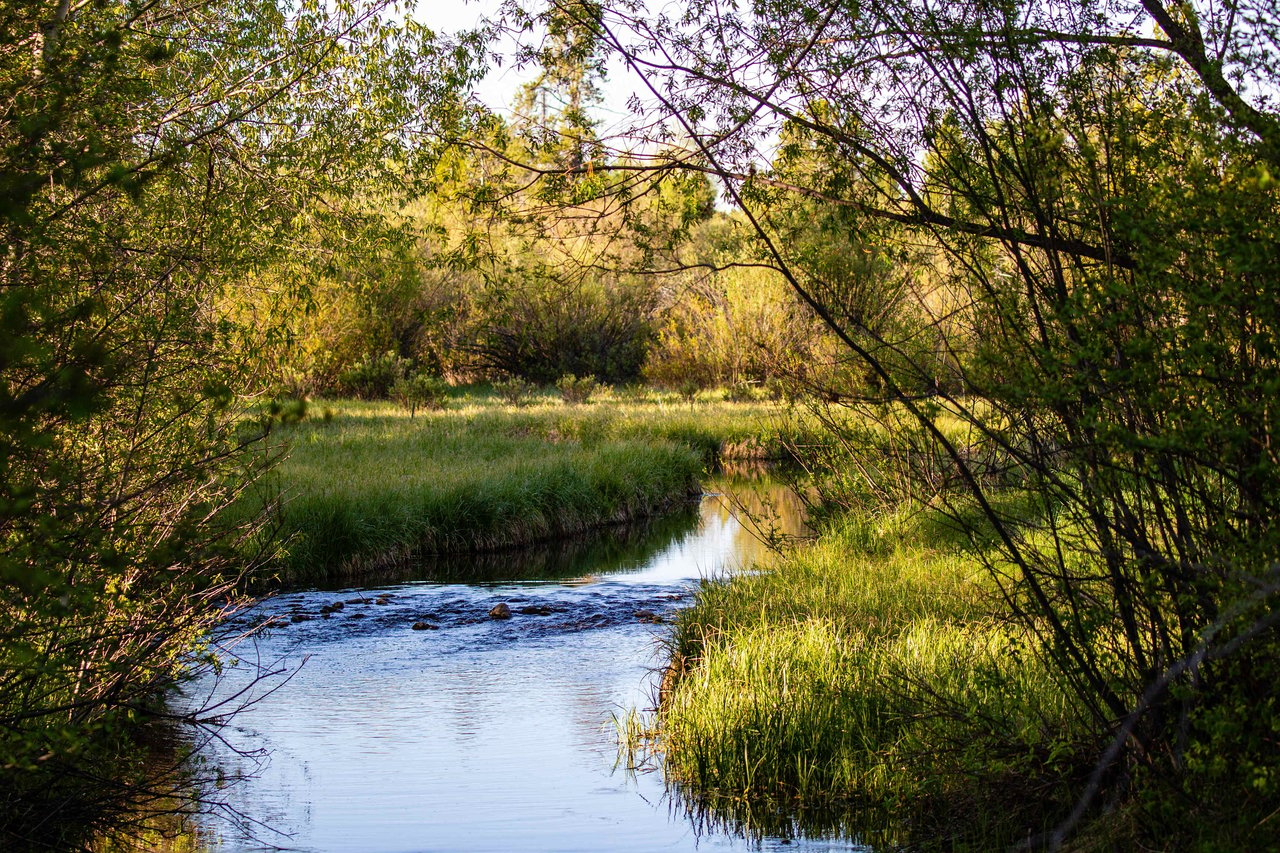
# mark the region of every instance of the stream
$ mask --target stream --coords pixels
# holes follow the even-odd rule
[[[667,794],[660,771],[632,772],[620,761],[615,718],[654,706],[667,619],[689,603],[699,581],[755,561],[765,547],[740,520],[733,504],[769,514],[778,530],[803,532],[801,505],[794,495],[767,481],[726,479],[685,514],[593,540],[521,552],[442,560],[415,570],[430,582],[406,577],[374,587],[293,592],[269,598],[237,617],[244,624],[272,620],[272,628],[233,649],[245,662],[188,686],[189,703],[250,702],[204,750],[209,763],[241,779],[217,792],[221,807],[200,821],[199,846],[210,853],[270,850],[313,851],[444,851],[869,850],[839,837],[749,836],[698,817]],[[258,663],[282,674],[253,684]],[[489,617],[498,603],[510,607],[510,619]]]

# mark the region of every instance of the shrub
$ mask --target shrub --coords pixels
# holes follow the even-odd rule
[[[732,384],[727,387],[725,394],[725,399],[731,402],[754,402],[760,399],[762,395],[758,388],[757,384],[749,381],[741,381]]]
[[[639,377],[652,336],[651,324],[652,302],[651,288],[624,282],[561,280],[560,273],[542,265],[545,261],[530,261],[540,272],[534,273],[521,269],[520,275],[494,282],[494,291],[487,296],[477,336],[468,348],[479,364],[488,369],[546,384],[565,374],[592,375],[611,383],[634,381]]]
[[[599,389],[599,385],[594,376],[587,376],[579,378],[572,374],[566,374],[556,382],[556,386],[567,404],[578,404],[587,403],[590,399]]]
[[[339,375],[339,386],[343,392],[361,399],[384,399],[390,396],[393,386],[406,377],[411,362],[390,350],[380,355],[370,355]]]
[[[519,377],[513,377],[507,380],[494,383],[493,390],[504,403],[514,406],[526,406],[532,401],[532,397],[537,390],[537,386],[530,382]]]
[[[306,398],[288,397],[272,399],[264,409],[262,419],[265,427],[275,424],[294,424],[302,422],[308,416],[308,404]]]
[[[411,418],[415,416],[418,406],[428,409],[440,409],[444,408],[449,386],[443,379],[423,373],[414,373],[396,381],[390,392],[392,398],[402,406],[409,409]]]

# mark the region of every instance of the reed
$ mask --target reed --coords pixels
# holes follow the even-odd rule
[[[814,545],[790,553],[763,569],[702,585],[695,605],[681,614],[672,637],[673,676],[667,679],[659,714],[649,721],[647,748],[662,752],[666,775],[687,800],[727,823],[776,814],[826,816],[811,832],[841,831],[892,845],[903,843],[902,826],[915,826],[930,840],[979,837],[984,844],[1010,841],[1000,833],[1025,830],[1027,816],[989,808],[988,797],[1002,800],[1001,786],[1031,786],[1009,802],[1034,802],[1044,822],[1060,814],[1067,795],[1058,783],[1081,726],[1059,687],[1016,629],[996,619],[989,581],[975,561],[926,545],[920,517],[903,514],[875,520],[846,515]]]

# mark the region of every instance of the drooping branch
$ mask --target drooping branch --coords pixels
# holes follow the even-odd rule
[[[1178,4],[1189,12],[1180,22],[1166,9],[1161,0],[1141,0],[1143,6],[1169,38],[1169,46],[1196,74],[1207,90],[1238,124],[1254,133],[1263,142],[1266,155],[1273,164],[1280,165],[1280,120],[1275,116],[1261,111],[1245,100],[1225,76],[1221,59],[1208,57],[1202,32],[1188,4]]]

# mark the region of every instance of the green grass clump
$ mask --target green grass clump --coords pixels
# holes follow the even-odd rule
[[[905,818],[935,840],[977,833],[989,843],[1004,833],[1025,833],[1025,824],[977,803],[1002,786],[1031,787],[1010,800],[1038,802],[1047,821],[1060,813],[1064,792],[1053,783],[1072,754],[1072,732],[1080,729],[1065,698],[1017,630],[989,616],[994,609],[985,575],[975,562],[954,554],[901,543],[920,539],[916,523],[901,517],[873,521],[846,516],[815,545],[789,554],[765,570],[704,585],[695,606],[681,614],[673,640],[674,685],[670,681],[651,738],[665,756],[664,769],[677,788],[731,822],[743,822],[743,815],[823,815],[810,832],[840,831],[896,845]],[[848,825],[852,812],[861,812],[861,826]]]
[[[692,409],[652,395],[601,393],[597,406],[569,406],[545,394],[508,404],[490,390],[455,390],[443,409],[416,413],[391,403],[314,402],[308,411],[324,415],[280,428],[289,450],[278,470],[239,510],[254,513],[265,503],[275,507],[276,538],[283,542],[275,568],[280,582],[291,584],[338,580],[400,566],[427,555],[494,550],[558,538],[664,511],[696,494],[702,473],[729,446],[781,447],[783,431],[767,406],[711,403]]]
[[[291,453],[278,473],[283,499],[279,514],[286,540],[283,557],[288,580],[309,580],[370,570],[421,555],[493,549],[577,533],[596,526],[638,517],[682,501],[696,489],[703,462],[692,450],[668,443],[633,440],[604,442],[590,447],[574,442],[550,443],[539,438],[450,430],[448,420],[438,419],[426,429],[408,429],[397,419],[366,419],[298,429]]]

